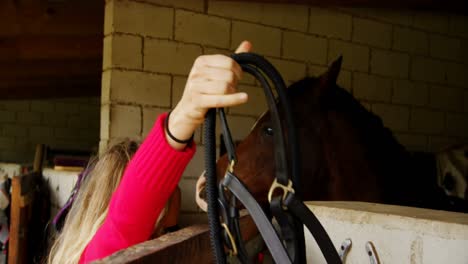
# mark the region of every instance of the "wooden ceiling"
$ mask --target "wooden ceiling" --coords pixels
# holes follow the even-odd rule
[[[100,82],[102,58],[102,42],[104,14],[104,0],[51,0],[47,1],[35,0],[1,0],[0,5],[0,15],[2,22],[0,26],[0,99],[10,99],[62,97],[100,95]]]
[[[73,96],[99,96],[101,75],[104,10],[104,0],[0,0],[0,99],[35,98],[43,98]],[[307,0],[256,0],[256,2],[285,3],[295,3],[328,6],[333,5],[353,7],[375,7],[410,8],[451,11],[451,12],[466,13],[468,0]],[[236,0],[250,2],[253,0]]]

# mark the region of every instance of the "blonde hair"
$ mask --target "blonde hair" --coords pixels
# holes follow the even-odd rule
[[[104,221],[106,217],[111,196],[118,186],[126,166],[137,149],[137,143],[130,141],[127,141],[114,145],[96,160],[90,162],[90,166],[94,166],[81,187],[74,203],[67,216],[62,230],[51,247],[47,263],[73,264],[78,263],[85,248]]]

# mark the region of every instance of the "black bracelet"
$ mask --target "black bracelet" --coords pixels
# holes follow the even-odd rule
[[[172,111],[169,111],[169,112],[165,120],[165,129],[168,136],[173,140],[178,143],[183,144],[188,144],[192,142],[194,137],[194,133],[189,139],[183,140],[181,140],[177,138],[173,135],[171,133],[169,130],[169,125],[168,127],[169,119],[170,115]]]

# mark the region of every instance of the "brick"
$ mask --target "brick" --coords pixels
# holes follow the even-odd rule
[[[168,111],[167,109],[155,108],[143,108],[143,124],[142,137],[146,137],[153,127],[159,115],[163,113]]]
[[[235,49],[243,40],[250,40],[255,46],[255,52],[263,55],[280,56],[281,34],[280,29],[254,24],[243,22],[233,21],[232,26],[231,49]]]
[[[30,127],[29,128],[29,138],[38,142],[44,142],[44,140],[53,138],[54,134],[54,130],[52,127],[40,126],[32,126]],[[96,135],[96,139],[97,137],[99,135]]]
[[[111,1],[106,4],[105,11],[105,20],[104,33],[107,35],[116,32],[136,34],[144,36],[148,36],[166,38],[171,38],[173,33],[173,23],[174,11],[172,8],[160,7],[145,3],[124,1]]]
[[[191,177],[198,178],[204,170],[204,162],[205,158],[204,157],[205,147],[203,146],[197,146],[197,150],[192,159],[187,166],[184,172],[183,173],[184,178]]]
[[[76,128],[89,128],[89,118],[85,115],[72,115],[68,117],[68,119],[67,123],[68,123],[67,127]]]
[[[180,41],[200,43],[201,44],[224,48],[229,48],[230,30],[230,21],[226,19],[180,10],[176,11],[175,39]]]
[[[468,20],[466,16],[456,15],[451,15],[449,19],[449,33],[453,35],[468,38]]]
[[[40,124],[41,122],[41,113],[31,112],[18,112],[17,115],[17,123],[24,124]]]
[[[400,144],[401,144],[411,151],[427,151],[428,141],[428,137],[424,135],[412,134],[398,133],[394,133],[395,136]]]
[[[10,111],[6,111],[0,110],[0,122],[3,123],[11,123],[15,121],[16,119],[15,112]]]
[[[50,113],[45,113],[42,115],[41,124],[49,126],[60,127],[66,127],[68,119],[68,113],[56,112],[52,114]]]
[[[394,27],[393,36],[393,44],[392,48],[396,50],[408,52],[412,54],[428,54],[429,50],[429,41],[428,34],[424,32],[407,28],[401,27]]]
[[[251,129],[255,123],[256,119],[256,118],[244,116],[240,116],[228,115],[228,122],[233,139],[234,140],[241,140],[245,138],[250,133]],[[216,124],[216,134],[218,135],[222,133],[221,129],[220,124],[218,121]]]
[[[462,39],[461,42],[462,40],[461,44],[463,48],[462,47],[461,54],[461,61],[468,61],[468,49],[465,47],[468,47],[468,39]]]
[[[180,181],[179,186],[181,190],[181,210],[187,211],[190,212],[196,212],[198,211],[198,207],[195,201],[195,192],[196,180],[194,179],[182,179],[184,180]]]
[[[306,65],[305,63],[301,63],[284,60],[282,60],[271,58],[267,58],[277,69],[280,73],[285,81],[285,82],[292,81],[296,81],[301,79],[305,77],[306,75]]]
[[[101,106],[100,117],[100,137],[101,141],[105,139],[109,139],[110,137],[110,105],[108,104],[104,104]],[[107,146],[107,142],[101,143]],[[100,147],[100,151],[103,150]]]
[[[381,77],[359,73],[353,73],[353,91],[354,95],[357,99],[361,99],[374,101],[389,102],[391,98],[392,88],[392,83],[390,79],[386,79]]]
[[[330,40],[329,46],[328,63],[329,64],[335,60],[341,55],[343,55],[343,62],[342,67],[345,69],[367,72],[369,68],[369,56],[370,52],[368,47],[363,46],[341,41],[334,40]]]
[[[110,138],[123,138],[125,137],[134,138],[140,135],[141,131],[141,111],[139,107],[135,106],[117,105],[113,105],[110,109],[110,123],[109,128]]]
[[[0,137],[0,149],[14,149],[16,146],[15,142],[15,138],[13,137]]]
[[[33,112],[52,113],[55,111],[55,105],[53,101],[47,101],[43,100],[39,101],[40,100],[35,100],[30,102],[31,111]]]
[[[56,108],[56,112],[63,113],[71,114],[75,114],[79,113],[79,104],[75,103],[60,102],[56,102],[55,106]]]
[[[448,113],[447,114],[447,134],[457,136],[464,137],[468,137],[468,116],[462,114]]]
[[[308,10],[307,6],[298,5],[294,4],[264,4],[261,18],[260,23],[268,25],[272,25],[276,27],[291,29],[304,32],[307,30],[308,18]]]
[[[390,25],[377,22],[365,19],[355,18],[353,20],[353,34],[352,38],[353,42],[363,43],[378,47],[389,48],[391,47],[392,31],[392,26]]]
[[[454,145],[460,142],[459,141],[459,140],[455,138],[445,137],[435,136],[431,136],[430,138],[429,136],[428,151],[434,152],[438,152],[443,150],[450,146]]]
[[[312,65],[309,64],[308,67],[308,72],[307,76],[314,77],[318,78],[319,77],[327,71],[329,69],[326,66]]]
[[[409,124],[409,111],[408,107],[403,106],[399,106],[387,104],[381,104],[377,103],[372,105],[372,112],[381,117],[385,126],[389,128],[393,131],[407,131]]]
[[[448,26],[449,22],[448,20],[448,16],[445,15],[441,13],[423,12],[416,12],[413,19],[413,25],[414,27],[423,29],[427,30],[431,32],[435,32],[444,33],[448,31]]]
[[[429,93],[428,86],[423,83],[412,82],[407,80],[393,80],[393,88],[392,103],[403,104],[418,106],[422,106],[427,104],[429,99]]]
[[[467,112],[468,112],[468,91],[465,90],[464,93],[464,111]]]
[[[411,79],[439,83],[445,82],[445,77],[446,63],[441,61],[423,57],[413,57],[411,64],[411,70],[410,75]]]
[[[446,69],[447,82],[450,84],[461,87],[468,88],[468,66],[462,64],[449,62],[447,63],[446,64]]]
[[[415,108],[411,110],[410,117],[410,130],[420,133],[431,134],[440,134],[444,131],[445,123],[445,118],[443,112],[425,109],[419,108]]]
[[[330,10],[319,8],[311,7],[310,10],[309,27],[308,32],[311,33],[339,39],[347,40],[351,40],[352,24],[352,17],[349,15]]]
[[[202,54],[202,51],[200,47],[196,45],[186,44],[163,40],[155,40],[145,39],[144,58],[144,68],[147,70],[160,73],[168,73],[184,75],[188,75],[191,68],[196,58]]]
[[[8,100],[4,101],[0,101],[0,110],[19,111],[29,111],[30,109],[30,102],[26,100]]]
[[[374,8],[376,9],[372,9],[373,18],[386,22],[388,22],[392,24],[403,25],[411,25],[412,23],[412,19],[413,15],[411,11],[406,10],[402,9],[392,9],[378,8]]]
[[[351,91],[352,83],[352,75],[350,71],[345,70],[341,70],[338,77],[337,84],[342,88],[346,89],[347,91]],[[318,77],[325,73],[328,69],[327,67],[314,65],[308,65],[308,76],[317,77]]]
[[[27,135],[27,128],[24,126],[7,124],[3,126],[3,135],[9,137],[26,137]]]
[[[374,73],[393,77],[404,78],[408,78],[409,72],[409,55],[403,53],[381,50],[373,49],[371,52],[371,60],[370,64],[371,72]]]
[[[337,8],[340,10],[349,13],[357,15],[361,17],[372,18],[372,19],[399,25],[412,25],[412,19],[413,13],[409,10],[400,9],[378,8],[373,8],[357,7],[355,8]]]
[[[75,139],[79,136],[75,133],[77,132],[75,128],[54,128],[54,134],[56,138],[61,139]],[[71,140],[67,145],[67,147],[69,147],[71,143]]]
[[[185,87],[187,80],[187,78],[185,77],[175,76],[173,77],[172,86],[172,90],[171,107],[174,108],[182,97]]]
[[[142,55],[142,38],[138,36],[122,35],[109,35],[104,38],[103,59],[103,68],[106,69],[114,67],[118,67],[136,69],[141,69],[142,67],[143,56]]]
[[[83,105],[79,105],[79,112],[81,115],[94,116],[99,116],[100,106],[101,105],[93,105],[81,104]]]
[[[149,73],[129,71],[122,71],[114,70],[111,75],[111,86],[110,97],[111,101],[125,102],[166,107],[170,107],[171,79],[169,75],[161,75]]]
[[[208,8],[208,14],[218,15],[223,17],[239,19],[254,22],[260,22],[263,6],[262,4],[253,2],[240,2],[218,1],[209,1]]]
[[[430,97],[429,104],[431,107],[443,110],[458,111],[463,111],[463,96],[464,90],[462,89],[445,87],[441,86],[430,86]]]
[[[430,37],[430,54],[432,57],[445,59],[456,60],[461,60],[461,42],[459,39],[446,37],[444,36],[432,34]]]
[[[183,0],[145,0],[148,2],[160,5],[181,8],[198,11],[203,11],[204,9],[204,0],[189,0],[191,1]]]
[[[229,113],[232,114],[239,114],[257,116],[261,115],[268,107],[266,101],[265,95],[263,90],[261,87],[242,85],[241,84],[238,88],[239,91],[243,91],[247,93],[249,98],[247,103],[242,105],[230,108]]]
[[[286,58],[310,62],[318,64],[326,64],[327,60],[327,40],[323,38],[319,38],[311,36],[306,35],[301,33],[291,32],[284,32],[283,37],[283,57]]]

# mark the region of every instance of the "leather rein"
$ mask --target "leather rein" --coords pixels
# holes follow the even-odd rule
[[[315,216],[300,199],[300,169],[299,146],[295,127],[292,116],[291,108],[287,99],[286,86],[281,76],[274,66],[261,56],[253,53],[240,53],[231,56],[241,66],[244,71],[254,76],[260,83],[264,90],[270,112],[273,132],[275,165],[275,179],[270,188],[268,199],[270,203],[270,210],[279,227],[278,233],[265,212],[245,186],[235,175],[235,168],[237,160],[235,150],[224,109],[218,109],[221,122],[223,137],[229,161],[229,165],[224,177],[217,187],[215,170],[216,162],[213,153],[215,147],[214,126],[216,113],[214,109],[209,110],[205,124],[206,148],[207,194],[211,241],[217,263],[225,263],[226,259],[223,245],[228,246],[230,255],[235,255],[243,263],[251,263],[241,236],[239,221],[239,210],[235,207],[238,202],[242,203],[254,221],[273,258],[276,263],[306,263],[306,258],[303,225],[307,227],[312,234],[328,263],[341,263],[341,260],[331,240],[323,227]],[[285,119],[282,123],[270,82],[277,91],[279,102],[283,108]],[[288,155],[292,157],[290,170],[288,166]],[[288,127],[288,132],[284,134],[283,127]],[[288,177],[291,170],[292,180]],[[289,148],[286,147],[286,135]]]

